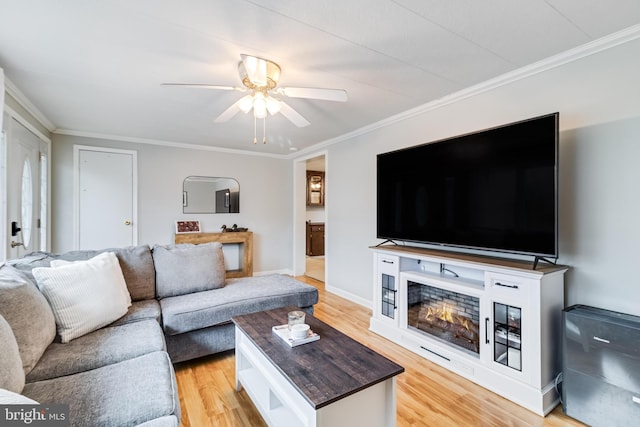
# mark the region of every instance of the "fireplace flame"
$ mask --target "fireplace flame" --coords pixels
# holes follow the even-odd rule
[[[425,317],[425,321],[432,322],[437,319],[452,324],[461,326],[470,331],[469,319],[461,316],[455,315],[451,307],[450,307],[444,302],[441,307],[435,308],[431,307],[427,307],[427,311]]]

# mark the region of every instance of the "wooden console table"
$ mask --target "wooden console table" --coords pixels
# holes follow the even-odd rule
[[[215,242],[219,242],[223,244],[242,244],[243,258],[242,268],[237,270],[226,270],[226,278],[249,277],[253,275],[253,232],[224,232],[222,233],[199,233],[175,234],[175,243],[180,244],[185,243],[198,244]]]

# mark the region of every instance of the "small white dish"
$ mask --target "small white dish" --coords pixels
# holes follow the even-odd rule
[[[291,327],[290,336],[292,339],[297,340],[303,339],[307,337],[310,327],[308,324],[296,324]]]

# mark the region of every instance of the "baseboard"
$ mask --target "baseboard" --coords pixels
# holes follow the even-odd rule
[[[348,300],[355,303],[370,309],[372,308],[372,301],[368,300],[356,295],[338,288],[325,284],[325,291],[332,293]]]

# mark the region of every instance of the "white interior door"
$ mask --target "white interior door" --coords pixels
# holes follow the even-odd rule
[[[97,249],[137,245],[136,201],[137,197],[136,167],[137,159],[136,151],[108,149],[97,147],[74,146],[76,218],[76,234],[75,245],[77,249]]]
[[[6,233],[8,246],[6,250],[7,258],[16,258],[30,252],[46,249],[47,195],[46,151],[47,145],[13,117],[6,122],[6,141],[7,165],[6,169],[7,185],[6,201],[7,205],[7,216]],[[43,225],[45,231],[42,235]]]

